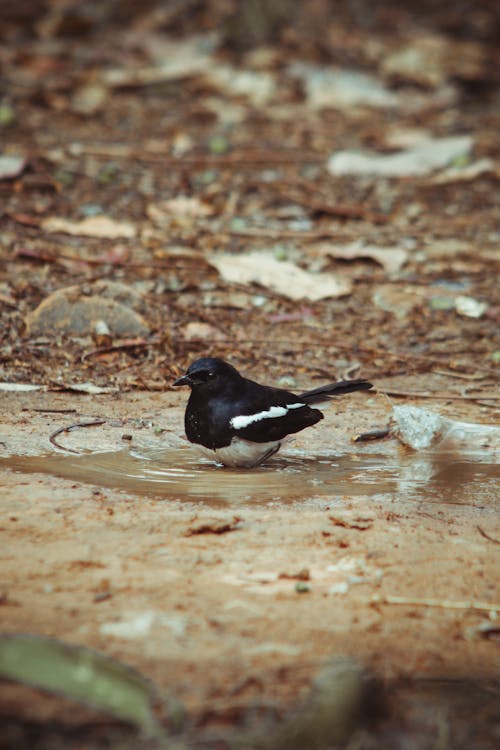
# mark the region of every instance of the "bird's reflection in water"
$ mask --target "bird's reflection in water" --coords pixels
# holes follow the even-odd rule
[[[280,502],[287,503],[313,499],[318,502],[349,497],[369,496],[392,501],[421,501],[483,505],[493,501],[498,496],[500,487],[500,467],[485,460],[470,460],[448,453],[433,452],[387,455],[377,453],[307,456],[298,452],[280,455],[257,469],[235,469],[221,468],[200,458],[188,447],[163,450],[146,448],[103,453],[88,453],[77,456],[56,454],[37,456],[14,456],[0,459],[0,465],[21,472],[42,473],[82,482],[169,500],[199,501],[215,506],[224,506],[249,502],[256,503]]]

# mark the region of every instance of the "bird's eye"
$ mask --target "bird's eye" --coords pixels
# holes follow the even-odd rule
[[[215,374],[213,371],[207,370],[200,370],[200,371],[196,373],[196,379],[200,382],[206,382]]]

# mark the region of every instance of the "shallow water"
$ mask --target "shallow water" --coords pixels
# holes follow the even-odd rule
[[[171,449],[134,448],[112,452],[82,454],[78,456],[61,454],[0,458],[0,465],[18,472],[48,474],[68,479],[160,498],[207,502],[212,505],[279,502],[284,503],[310,499],[370,496],[483,506],[492,504],[500,494],[500,467],[483,456],[481,460],[469,460],[446,453],[416,453],[409,455],[359,454],[306,456],[300,453],[285,454],[256,469],[231,469],[219,467],[202,458],[189,447]]]

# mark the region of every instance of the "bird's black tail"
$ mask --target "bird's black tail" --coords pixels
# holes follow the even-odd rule
[[[354,380],[340,381],[326,385],[321,386],[317,388],[297,395],[301,400],[308,404],[321,402],[335,396],[357,391],[370,389],[374,386],[369,382],[362,379],[356,379]]]

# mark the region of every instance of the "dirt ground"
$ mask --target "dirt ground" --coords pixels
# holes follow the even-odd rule
[[[408,5],[305,2],[296,6],[294,19],[270,18],[244,24],[228,15],[232,3],[204,3],[43,3],[24,2],[2,13],[0,56],[0,484],[2,488],[0,619],[2,633],[48,636],[97,650],[139,670],[159,691],[158,717],[170,729],[178,723],[178,747],[247,747],[280,747],[272,732],[305,701],[316,675],[332,657],[351,658],[366,674],[366,697],[351,734],[335,745],[350,748],[494,748],[500,739],[498,630],[500,529],[496,454],[475,444],[453,452],[413,452],[393,438],[356,443],[352,436],[388,425],[394,405],[416,405],[468,423],[498,424],[500,191],[498,15],[493,2],[436,10],[433,4]],[[198,462],[182,437],[186,395],[169,386],[195,357],[221,355],[254,379],[299,391],[341,377],[367,377],[377,390],[343,397],[325,409],[325,421],[299,435],[280,457],[254,472],[226,470]],[[94,710],[20,684],[0,683],[0,745],[8,747],[148,747],[135,731]],[[359,149],[386,156],[436,138],[470,137],[465,151],[434,167],[402,174],[335,173],[331,155]],[[306,66],[368,73],[383,102],[324,101],[333,82]],[[175,481],[131,480],[127,448],[165,451],[165,473],[179,460]],[[98,419],[102,424],[60,433],[56,440],[67,449],[97,453],[80,461],[49,441],[56,429]],[[252,277],[231,277],[231,264],[253,252],[261,253]],[[114,467],[99,465],[104,452],[118,451]],[[316,738],[294,747],[333,746]],[[274,261],[283,264],[278,287]]]
[[[184,705],[198,741],[225,740],[256,716],[266,720],[300,702],[312,678],[330,656],[351,656],[385,686],[384,708],[376,715],[376,741],[398,747],[410,740],[425,748],[444,730],[451,747],[490,747],[494,741],[498,672],[496,631],[481,630],[490,621],[485,603],[498,603],[498,540],[500,532],[494,492],[484,494],[484,475],[478,483],[456,484],[450,494],[430,481],[411,494],[413,478],[389,490],[383,478],[368,493],[358,490],[363,484],[363,458],[373,453],[404,463],[406,451],[391,439],[376,447],[350,447],[347,438],[354,422],[359,430],[386,423],[389,410],[381,396],[367,400],[363,395],[345,397],[320,426],[298,438],[294,449],[321,456],[329,455],[333,435],[339,455],[353,453],[361,464],[345,493],[283,501],[276,489],[250,503],[241,496],[242,481],[253,487],[252,472],[204,468],[210,501],[149,496],[37,473],[21,474],[2,469],[4,521],[2,531],[2,628],[7,633],[36,633],[95,648],[141,670],[167,696],[173,696]],[[182,394],[151,395],[137,392],[112,398],[49,393],[21,395],[2,403],[2,442],[9,447],[14,434],[17,448],[39,455],[49,452],[48,436],[68,418],[41,409],[75,409],[71,423],[102,417],[115,426],[98,436],[99,428],[66,435],[65,445],[74,449],[120,450],[124,413],[134,442],[158,442],[166,449],[173,443],[182,420]],[[87,747],[98,741],[72,703],[66,706],[12,685],[2,687],[2,715],[11,724],[23,716],[24,738],[33,736],[32,722],[42,722],[49,737],[55,716],[66,731],[83,721]],[[145,416],[169,425],[169,431],[155,438],[151,430],[129,425]],[[476,409],[447,408],[471,419]],[[273,479],[278,470],[270,465],[258,473]],[[297,582],[307,583],[309,591],[297,592]],[[391,597],[403,597],[403,604],[391,603]]]

